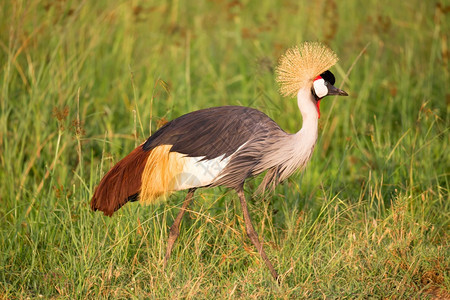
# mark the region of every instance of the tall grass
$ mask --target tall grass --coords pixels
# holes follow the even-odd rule
[[[396,298],[449,297],[450,282],[449,275],[449,128],[448,7],[442,2],[338,1],[189,1],[65,1],[2,1],[0,13],[0,201],[0,298],[82,298],[86,297],[167,298]],[[251,215],[269,256],[281,275],[282,284],[277,286],[244,233],[244,225],[235,193],[221,188],[200,190],[182,224],[181,233],[166,271],[161,267],[168,231],[185,193],[175,193],[165,204],[145,207],[129,203],[111,218],[90,211],[88,203],[97,183],[108,169],[166,121],[196,109],[222,105],[246,105],[261,109],[288,131],[295,132],[302,126],[296,102],[279,96],[272,71],[284,49],[305,40],[324,41],[342,58],[333,70],[339,84],[351,95],[346,99],[327,99],[322,102],[321,134],[313,158],[305,172],[294,176],[264,198],[251,197],[260,178],[249,181],[246,186]]]

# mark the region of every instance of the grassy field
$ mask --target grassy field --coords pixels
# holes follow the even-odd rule
[[[450,250],[449,59],[450,8],[445,1],[220,1],[92,1],[2,0],[0,16],[0,299],[44,298],[286,298],[450,298]],[[261,109],[290,133],[301,128],[301,117],[294,100],[280,97],[273,72],[279,56],[289,47],[306,40],[326,42],[340,56],[340,62],[332,69],[339,85],[351,95],[346,98],[328,98],[323,101],[318,144],[307,170],[293,176],[266,197],[251,197],[262,177],[249,180],[246,186],[250,212],[268,254],[281,276],[281,286],[276,285],[245,233],[240,206],[235,192],[220,188],[200,190],[183,221],[180,236],[166,271],[161,267],[169,228],[186,192],[174,193],[165,204],[146,206],[128,204],[111,218],[90,211],[89,200],[101,177],[114,164],[165,122],[190,111],[218,105],[244,105]]]

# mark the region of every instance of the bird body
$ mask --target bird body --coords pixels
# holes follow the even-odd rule
[[[305,118],[302,129],[295,134],[286,133],[268,116],[253,108],[238,106],[223,106],[194,111],[169,122],[126,157],[101,180],[106,186],[97,189],[92,201],[93,208],[103,211],[106,215],[110,215],[130,199],[134,200],[139,194],[139,201],[148,204],[154,202],[157,198],[170,192],[192,188],[222,186],[236,189],[243,185],[246,179],[268,170],[260,189],[261,192],[269,185],[274,186],[285,179],[308,161],[312,153],[317,137],[317,117]],[[131,171],[141,174],[141,184],[138,186],[128,181],[135,181],[139,175],[125,177],[121,174],[130,174]],[[132,170],[125,170],[129,163],[144,163],[138,156],[145,158],[145,166],[137,166]],[[317,113],[314,106],[309,109],[313,115]],[[131,190],[124,194],[127,189]],[[306,106],[302,106],[304,111]]]
[[[205,187],[224,186],[236,190],[241,201],[247,233],[269,268],[274,278],[278,278],[277,274],[264,251],[252,226],[243,191],[243,187],[246,179],[267,171],[258,191],[262,192],[268,188],[272,188],[291,175],[295,171],[304,167],[311,157],[317,138],[320,100],[327,95],[347,95],[345,92],[334,87],[334,75],[328,70],[337,60],[336,54],[318,43],[304,43],[301,48],[296,47],[287,51],[281,59],[277,72],[281,93],[287,96],[297,96],[297,101],[303,120],[302,127],[297,133],[291,134],[285,132],[269,117],[256,109],[239,106],[227,106],[208,108],[186,114],[167,123],[112,168],[104,177],[95,191],[91,203],[91,209],[102,211],[109,216],[126,203],[138,200],[143,203],[154,203],[156,199],[171,192],[185,189],[189,190],[180,212],[171,228],[165,259],[166,264],[179,231],[179,226],[182,217],[193,196],[195,189]]]

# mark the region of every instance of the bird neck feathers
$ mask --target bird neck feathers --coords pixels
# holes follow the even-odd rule
[[[316,101],[310,89],[304,88],[298,91],[297,97],[297,101],[299,109],[302,115],[303,121],[303,128],[305,125],[309,125],[317,127],[319,115],[316,105]]]
[[[300,89],[297,95],[298,106],[300,111],[302,115],[302,128],[296,135],[298,139],[297,139],[302,148],[308,149],[312,149],[316,142],[318,134],[318,111],[316,106],[314,97],[311,92],[308,88]]]

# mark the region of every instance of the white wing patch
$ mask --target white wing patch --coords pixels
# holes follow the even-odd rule
[[[186,157],[186,156],[182,158],[184,166],[182,172],[176,176],[176,181],[174,186],[174,190],[182,190],[190,188],[205,186],[210,184],[214,182],[219,173],[225,168],[229,161],[231,157],[231,155],[224,159],[225,154],[220,156],[213,159],[207,160],[201,160],[205,157]]]

